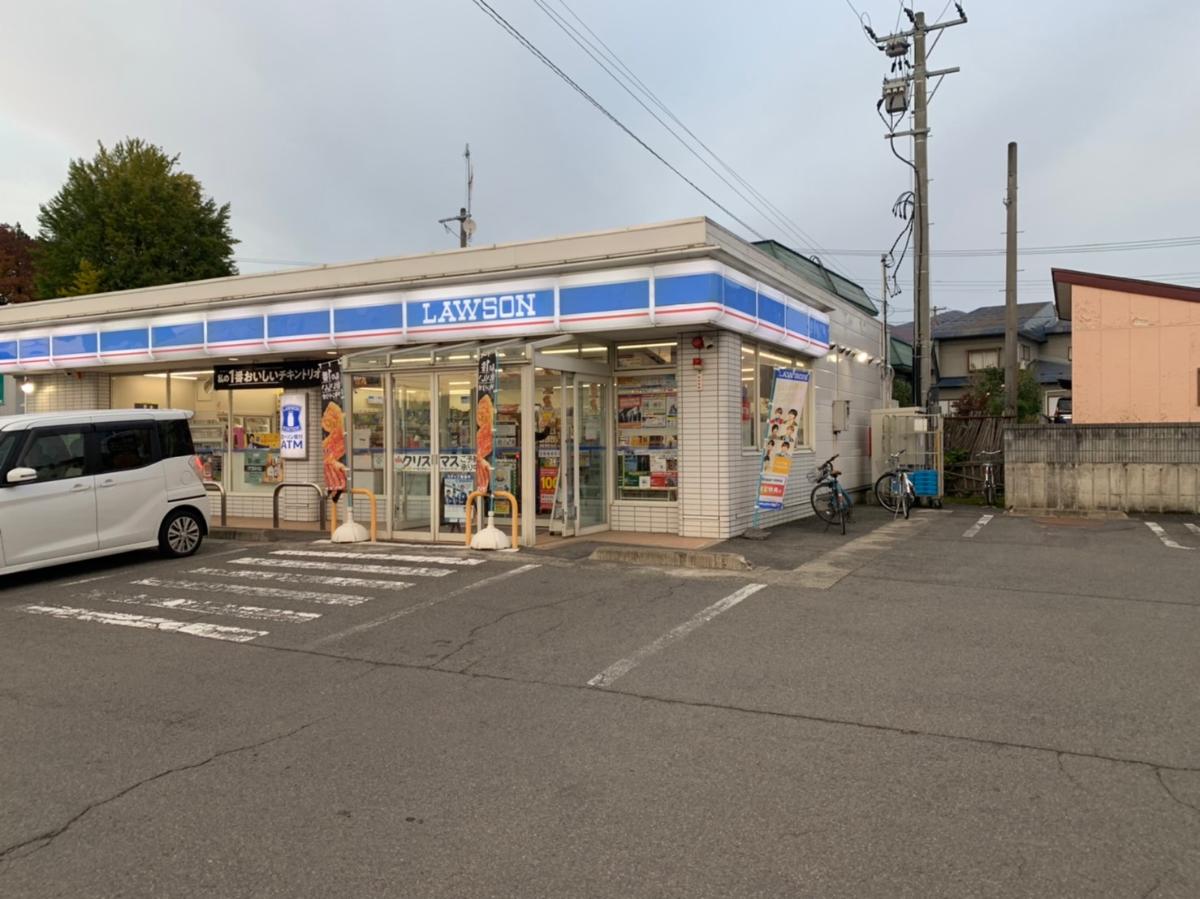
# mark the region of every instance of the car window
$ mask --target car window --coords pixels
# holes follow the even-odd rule
[[[163,458],[195,455],[194,447],[189,425],[187,419],[165,419],[157,423]]]
[[[86,470],[85,436],[83,431],[63,431],[51,432],[42,431],[34,433],[16,466],[32,468],[37,472],[37,481],[42,482],[82,476]]]
[[[148,425],[121,425],[113,427],[97,426],[96,431],[99,448],[99,464],[98,473],[120,471],[140,468],[155,462],[153,426]]]
[[[4,469],[9,457],[25,432],[21,431],[5,431],[0,433],[0,469]]]

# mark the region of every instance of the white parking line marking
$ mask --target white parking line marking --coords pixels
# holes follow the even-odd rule
[[[1195,534],[1200,535],[1200,526],[1192,523],[1185,523],[1185,527],[1190,531]]]
[[[136,605],[208,615],[293,624],[305,623],[321,617],[321,613],[303,612],[255,606],[244,606],[235,604],[175,597],[159,597],[146,594],[123,595],[104,591],[93,591],[85,597],[93,601],[101,601],[129,605]]]
[[[327,571],[336,570],[375,574],[393,574],[407,576],[430,577],[442,577],[453,573],[448,569],[357,564],[345,563],[334,563],[281,559],[265,559],[250,557],[231,560],[232,564],[250,565],[296,569]]]
[[[602,688],[607,687],[631,670],[648,657],[659,652],[667,646],[683,638],[696,629],[765,587],[765,584],[750,584],[702,610],[690,619],[629,656],[613,664],[587,682],[589,686]]]
[[[978,534],[982,528],[988,524],[995,516],[991,514],[985,514],[963,534],[963,538],[972,538]]]
[[[463,566],[473,566],[485,563],[486,559],[448,556],[420,555],[376,552],[325,551],[320,550],[278,550],[270,552],[271,556],[309,557],[338,559],[383,560],[392,561],[426,563]]]
[[[1169,548],[1176,549],[1189,550],[1193,547],[1184,546],[1169,538],[1167,534],[1163,528],[1154,522],[1147,521],[1145,523],[1150,530],[1158,537],[1163,544]]]
[[[202,574],[211,576],[238,579],[271,581],[287,583],[314,584],[329,586],[376,588],[397,591],[406,589],[413,586],[412,582],[387,579],[376,579],[317,575],[313,574],[295,574],[284,572],[245,570],[233,570],[217,568],[199,568],[189,570],[188,574]]]
[[[84,584],[105,579],[114,575],[105,575],[89,577],[73,581],[67,582],[62,586],[71,586]]]
[[[131,582],[133,585],[188,590],[204,591],[214,593],[274,598],[330,605],[357,605],[370,601],[370,596],[312,591],[305,591],[240,584],[219,584],[186,580],[164,579],[151,577]]]
[[[381,625],[435,605],[481,587],[488,586],[496,582],[541,567],[537,564],[527,564],[480,580],[464,586],[442,596],[432,598],[374,620],[360,624],[339,632],[325,636],[308,644],[305,648],[312,648],[369,630]]]
[[[57,618],[180,633],[200,637],[240,643],[249,642],[270,632],[205,623],[186,622],[119,612],[103,612],[67,606],[26,605],[20,609],[33,614],[45,615]]]

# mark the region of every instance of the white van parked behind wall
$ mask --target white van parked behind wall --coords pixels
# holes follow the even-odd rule
[[[155,546],[170,557],[194,554],[208,530],[208,498],[202,481],[188,423],[190,411],[134,409],[27,414],[0,418],[0,573],[9,573]]]

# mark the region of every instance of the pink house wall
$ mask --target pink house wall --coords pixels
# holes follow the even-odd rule
[[[1200,302],[1149,296],[1076,285],[1071,287],[1073,421],[1077,423],[1200,422]]]

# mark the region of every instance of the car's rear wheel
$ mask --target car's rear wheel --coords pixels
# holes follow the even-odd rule
[[[203,538],[203,523],[196,512],[186,509],[178,509],[169,514],[162,523],[159,535],[159,549],[165,555],[176,558],[190,556],[198,550]]]

